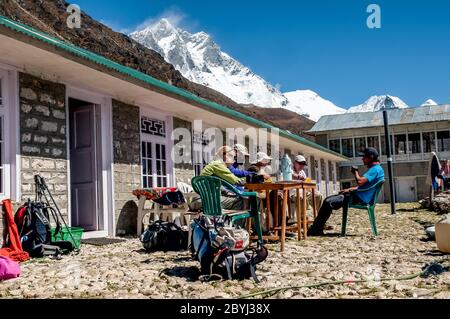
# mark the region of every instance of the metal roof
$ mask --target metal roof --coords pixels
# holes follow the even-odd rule
[[[333,155],[345,160],[349,159],[322,146],[302,137],[285,130],[282,130],[267,123],[256,119],[227,107],[202,98],[190,92],[156,79],[151,76],[129,67],[127,67],[87,50],[83,49],[72,44],[53,37],[43,32],[37,30],[33,28],[0,15],[0,25],[12,30],[46,43],[70,53],[81,58],[143,82],[154,87],[188,100],[202,105],[233,118],[255,125],[257,127],[269,129],[278,129],[280,135],[295,141]]]
[[[383,111],[377,111],[375,112],[347,113],[334,115],[329,115],[321,117],[311,130],[307,131],[310,133],[314,133],[331,131],[348,129],[376,127],[383,126]],[[450,104],[445,104],[443,105],[424,106],[401,109],[388,109],[389,125],[395,125],[443,121],[450,121]]]

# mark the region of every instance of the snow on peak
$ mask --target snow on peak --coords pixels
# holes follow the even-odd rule
[[[210,35],[204,32],[192,33],[173,26],[166,18],[161,20],[142,30],[138,30],[130,34],[130,37],[145,46],[159,53],[188,79],[199,84],[204,85],[222,93],[241,104],[251,104],[262,107],[284,107],[288,102],[287,98],[276,88],[254,73],[229,55],[221,51],[220,46],[216,44]]]
[[[283,94],[288,98],[289,102],[285,108],[289,110],[305,116],[317,122],[321,116],[335,114],[340,114],[345,113],[345,110],[337,106],[330,101],[322,98],[315,92],[311,90],[299,90],[291,92]]]
[[[437,105],[439,104],[432,99],[429,99],[422,104],[420,105],[423,106],[432,106]]]
[[[379,96],[374,96],[370,97],[367,101],[360,105],[352,107],[347,110],[348,113],[365,112],[372,112],[381,110],[385,109],[400,108],[408,108],[408,105],[399,98],[394,96],[388,95],[383,95]]]

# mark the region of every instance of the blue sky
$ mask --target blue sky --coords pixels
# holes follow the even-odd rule
[[[302,1],[298,0],[232,0],[222,1],[200,0],[111,0],[107,1],[73,0],[83,10],[96,19],[105,23],[117,30],[132,31],[141,24],[168,15],[179,20],[179,26],[192,32],[204,31],[212,35],[222,49],[274,85],[279,84],[283,92],[309,88],[337,105],[345,108],[362,103],[371,95],[389,94],[398,96],[411,106],[419,105],[430,98],[440,103],[450,103],[450,1],[446,0],[333,0]],[[381,6],[381,29],[369,29],[365,23],[369,14],[365,11],[371,2]]]

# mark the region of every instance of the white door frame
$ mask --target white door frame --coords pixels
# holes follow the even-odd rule
[[[20,121],[19,116],[19,97],[18,88],[19,86],[18,73],[16,69],[0,63],[0,76],[2,79],[2,87],[3,109],[1,113],[4,118],[3,124],[4,162],[4,193],[0,195],[0,200],[8,198],[18,202],[21,200],[20,177],[20,172],[21,168],[20,161],[20,138],[19,125]]]
[[[89,90],[70,85],[66,85],[66,111],[69,115],[69,98],[73,98],[88,102],[96,105],[99,110],[100,118],[97,118],[97,126],[99,123],[100,137],[99,141],[102,144],[97,147],[97,153],[100,157],[100,161],[97,161],[97,179],[99,209],[98,214],[102,214],[102,229],[98,231],[86,232],[82,238],[88,238],[110,236],[115,236],[115,221],[114,214],[115,210],[114,203],[114,195],[113,156],[113,143],[112,112],[112,98]],[[71,221],[71,192],[70,187],[71,183],[70,176],[70,156],[68,156],[67,170],[68,182],[68,220]],[[67,115],[66,120],[66,126],[67,154],[70,154],[69,135],[70,137],[69,126],[69,118]]]

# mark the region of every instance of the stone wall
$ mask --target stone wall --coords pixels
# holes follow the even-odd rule
[[[60,84],[44,80],[21,72],[19,78],[20,101],[21,171],[21,184],[22,202],[34,196],[34,175],[39,174],[44,178],[62,213],[67,216],[68,202],[68,194],[66,127],[65,86]]]
[[[139,107],[125,104],[119,101],[113,100],[113,125],[114,169],[114,181],[116,232],[117,235],[135,235],[137,224],[137,199],[132,195],[132,191],[141,186],[140,142],[140,119]]]

